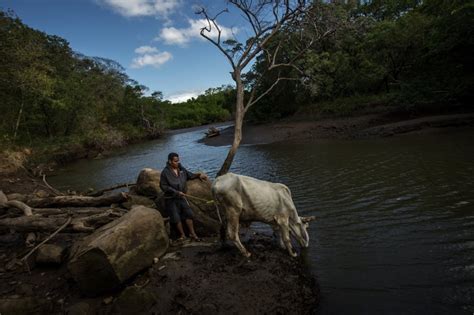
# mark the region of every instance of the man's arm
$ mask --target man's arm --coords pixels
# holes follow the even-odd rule
[[[191,180],[194,179],[199,178],[201,174],[199,173],[193,173],[187,170],[187,169],[180,165],[180,170],[184,172],[185,172],[187,180]]]

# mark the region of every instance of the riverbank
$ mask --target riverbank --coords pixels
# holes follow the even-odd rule
[[[264,144],[287,141],[310,142],[325,139],[353,139],[379,137],[385,137],[422,132],[436,132],[452,127],[461,127],[474,128],[474,113],[467,114],[439,115],[421,117],[410,119],[384,114],[373,114],[354,117],[342,118],[331,118],[314,121],[305,121],[289,120],[282,122],[259,125],[245,125],[243,129],[243,136],[241,144]],[[234,128],[229,127],[221,130],[220,136],[211,138],[204,138],[200,141],[211,146],[222,146],[232,144]]]
[[[96,297],[86,297],[82,295],[64,264],[58,268],[47,266],[37,266],[29,271],[16,264],[15,258],[25,254],[29,249],[24,247],[24,239],[18,234],[0,235],[0,309],[8,315],[8,309],[18,314],[34,313],[39,314],[115,314],[148,313],[166,314],[171,313],[194,314],[198,313],[217,314],[279,313],[310,314],[316,309],[319,299],[319,290],[313,277],[300,259],[294,259],[278,248],[268,235],[254,236],[243,243],[255,254],[249,261],[243,259],[235,247],[222,249],[217,241],[207,237],[204,242],[180,244],[172,249],[155,264],[145,270],[114,292]],[[78,239],[79,235],[62,233],[60,238],[53,239],[50,244],[68,246]]]
[[[423,132],[442,132],[452,128],[465,127],[471,129],[474,125],[474,114],[452,114],[417,117],[413,118],[409,116],[383,113],[370,114],[339,118],[306,119],[302,117],[293,117],[279,122],[264,124],[246,124],[243,129],[243,138],[241,144],[263,144],[287,141],[309,142],[327,139],[351,139],[381,137],[387,137],[397,135],[407,135]],[[13,172],[23,167],[28,168],[33,175],[52,174],[58,165],[63,165],[81,159],[100,159],[114,153],[114,149],[164,136],[203,130],[203,138],[201,142],[211,146],[220,146],[231,145],[233,138],[232,120],[224,122],[181,129],[168,130],[153,137],[137,138],[105,144],[90,146],[78,144],[52,145],[34,149],[25,147],[20,147],[0,152],[0,173]],[[220,136],[211,138],[204,138],[204,132],[211,126],[222,129]]]
[[[242,229],[241,238],[244,244],[253,254],[250,259],[243,258],[235,246],[222,247],[216,237],[205,237],[203,242],[174,242],[166,254],[149,267],[139,273],[114,291],[99,296],[87,297],[80,291],[64,261],[61,265],[51,264],[42,265],[31,263],[27,269],[20,259],[32,249],[25,245],[25,234],[0,229],[0,312],[6,314],[12,313],[21,314],[31,313],[42,314],[87,314],[98,313],[102,314],[159,313],[181,313],[185,314],[202,313],[220,314],[225,313],[241,314],[254,313],[291,313],[306,314],[313,313],[319,301],[319,289],[313,276],[304,260],[304,254],[295,259],[279,248],[271,235],[254,233],[249,229]],[[0,187],[6,194],[19,193],[44,197],[51,194],[44,182],[36,179],[23,171],[1,177]],[[49,240],[48,244],[69,248],[87,233],[62,233]],[[38,233],[38,239],[46,238],[48,233]],[[4,217],[12,214],[4,209],[0,215]],[[122,206],[118,204],[112,207],[118,210]],[[66,211],[78,211],[77,207]]]

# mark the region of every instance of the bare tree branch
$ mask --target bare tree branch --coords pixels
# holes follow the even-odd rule
[[[280,81],[285,80],[298,80],[297,78],[287,77],[278,77],[274,82],[269,88],[259,95],[259,97],[254,100],[250,101],[252,102],[249,101],[245,107],[244,112],[247,112],[249,108],[255,104],[272,90]]]
[[[203,27],[200,31],[200,35],[206,39],[218,48],[227,58],[231,64],[232,68],[235,69],[235,64],[233,59],[231,55],[221,46],[220,39],[221,35],[221,31],[217,24],[216,20],[219,15],[223,13],[228,11],[227,9],[223,10],[217,14],[214,18],[210,18],[205,9],[201,7],[201,10],[195,13],[199,14],[204,15],[205,19],[207,20],[208,26]],[[212,29],[212,25],[215,25],[214,26],[218,32],[218,38],[216,42],[212,37],[211,37],[205,34],[205,32],[210,33],[211,33]]]

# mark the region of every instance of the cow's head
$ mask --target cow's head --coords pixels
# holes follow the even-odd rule
[[[306,218],[301,218],[299,216],[295,223],[294,221],[289,223],[291,233],[294,238],[299,242],[300,246],[304,247],[308,247],[309,245],[309,236],[307,232],[308,225],[308,221],[306,221]]]

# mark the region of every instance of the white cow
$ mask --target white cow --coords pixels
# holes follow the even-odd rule
[[[309,241],[309,237],[307,231],[308,224],[301,219],[298,215],[288,187],[279,183],[273,183],[256,179],[251,177],[239,175],[231,173],[228,173],[217,178],[212,185],[212,195],[219,209],[224,210],[227,220],[227,235],[239,249],[244,256],[249,257],[250,253],[245,248],[240,241],[239,234],[239,221],[258,221],[270,224],[279,237],[280,246],[287,249],[291,256],[297,256],[291,245],[290,234],[299,242],[302,247],[308,247]]]

